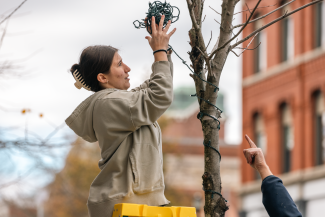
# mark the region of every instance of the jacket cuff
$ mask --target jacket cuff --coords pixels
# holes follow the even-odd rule
[[[167,54],[167,58],[169,62],[172,62],[171,55],[172,54]]]
[[[151,78],[156,75],[159,74],[160,74],[164,77],[169,76],[171,76],[170,66],[170,62],[168,61],[157,61],[152,64],[152,71]]]
[[[262,193],[264,193],[266,191],[277,182],[279,182],[283,184],[282,180],[279,178],[273,175],[269,175],[271,176],[268,176],[265,178],[264,179],[262,182],[261,189]]]

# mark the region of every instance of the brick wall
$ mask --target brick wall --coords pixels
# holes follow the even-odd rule
[[[294,147],[292,151],[291,165],[291,171],[296,171],[306,168],[313,167],[313,155],[314,151],[313,142],[313,120],[312,95],[314,91],[319,90],[325,95],[325,52],[324,48],[313,49],[313,7],[309,7],[297,13],[292,16],[294,23],[294,45],[295,55],[294,60],[280,63],[280,23],[275,24],[266,30],[268,39],[267,44],[267,70],[255,75],[253,73],[254,51],[246,51],[243,55],[243,90],[242,94],[243,100],[243,142],[240,149],[249,148],[248,144],[244,140],[245,133],[254,138],[253,115],[257,112],[263,116],[267,140],[266,160],[272,171],[275,175],[281,174],[282,159],[280,127],[281,122],[280,117],[280,104],[286,102],[290,107],[292,112],[294,131]],[[240,154],[242,162],[242,182],[248,182],[254,180],[254,173],[250,166],[246,164],[244,159]],[[309,1],[298,0],[291,4],[293,10]],[[276,4],[279,5],[280,1],[271,0],[273,1],[263,1],[261,6],[272,5]],[[267,18],[264,23],[267,23],[279,16],[281,14],[276,12]],[[254,29],[251,23],[244,32],[244,37]],[[262,14],[266,13],[276,8],[274,6],[260,10]],[[254,7],[256,0],[246,1],[250,8]]]

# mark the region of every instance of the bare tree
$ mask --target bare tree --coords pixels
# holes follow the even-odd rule
[[[220,33],[217,42],[209,54],[202,33],[202,15],[204,4],[204,0],[187,0],[188,9],[192,23],[192,27],[189,31],[191,50],[189,53],[194,74],[189,75],[194,79],[196,90],[196,96],[198,99],[200,110],[198,117],[201,121],[204,136],[205,156],[205,172],[202,177],[205,194],[205,205],[204,209],[206,217],[223,217],[228,209],[225,198],[221,194],[221,188],[220,165],[221,156],[219,152],[219,120],[222,111],[215,106],[219,88],[220,77],[228,55],[231,51],[238,56],[247,50],[253,50],[248,48],[255,36],[264,29],[279,21],[304,8],[322,1],[323,0],[316,0],[309,3],[290,12],[286,11],[283,15],[252,32],[242,39],[235,41],[247,26],[248,24],[264,18],[278,10],[295,1],[293,0],[281,6],[270,12],[255,19],[252,19],[262,0],[258,0],[254,8],[248,8],[240,13],[245,12],[249,15],[243,24],[233,26],[234,9],[239,0],[223,0],[221,7],[221,13],[213,9],[217,14],[221,16],[220,29]],[[251,40],[245,48],[237,47],[247,40]],[[235,53],[234,49],[240,49],[243,51],[239,54]],[[233,30],[240,28],[235,34]]]
[[[40,170],[53,174],[58,171],[53,167],[46,163],[45,162],[44,157],[55,159],[54,149],[64,148],[70,145],[67,138],[60,138],[56,141],[52,138],[67,124],[63,123],[58,126],[49,121],[42,113],[38,116],[53,127],[53,131],[48,134],[44,139],[35,132],[32,132],[29,128],[31,121],[27,116],[32,112],[30,109],[13,109],[6,106],[2,100],[0,103],[0,111],[7,113],[15,113],[18,115],[25,115],[26,121],[25,126],[7,127],[0,127],[0,152],[3,152],[7,158],[1,168],[0,172],[3,172],[4,169],[8,168],[12,171],[15,166],[16,162],[12,161],[10,155],[18,153],[24,156],[28,156],[34,164],[32,167],[11,181],[4,182],[0,182],[0,189],[5,188],[11,185],[16,184],[21,181],[29,175],[35,170]],[[21,75],[17,73],[17,69],[22,68],[15,62],[0,59],[0,78],[3,80],[12,76]],[[9,21],[13,16],[28,0],[24,0],[7,15],[0,15],[0,41],[0,51],[5,38]],[[8,136],[13,132],[19,130],[25,133],[23,136]]]

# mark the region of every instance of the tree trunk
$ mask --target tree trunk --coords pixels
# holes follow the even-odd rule
[[[204,65],[205,59],[201,51],[205,52],[206,50],[204,42],[200,41],[200,32],[193,26],[189,32],[190,44],[192,48],[190,53],[190,57],[194,71],[198,75],[193,75],[191,76],[194,80],[196,88],[196,93],[200,107],[202,129],[203,131],[205,148],[204,152],[205,164],[205,171],[202,177],[203,179],[203,188],[205,191],[205,202],[204,211],[206,217],[223,217],[228,209],[226,203],[226,199],[221,196],[221,190],[220,163],[221,157],[216,150],[219,150],[219,122],[207,115],[201,115],[205,113],[219,119],[221,113],[222,112],[210,104],[214,104],[215,106],[219,90],[214,87],[219,85],[220,76],[228,54],[229,45],[228,45],[217,53],[213,59],[206,63],[206,69],[208,69],[207,81],[215,85],[214,86],[205,82],[198,78],[199,75],[202,79],[206,79],[205,74]],[[217,47],[223,44],[231,38],[231,26],[235,4],[238,3],[234,0],[224,0],[222,6],[222,16],[219,39]],[[193,7],[196,21],[199,27],[201,26],[203,3],[201,0],[197,0]],[[189,6],[189,10],[191,10],[190,5]]]
[[[247,50],[253,50],[257,48],[249,49],[248,47],[254,39],[257,34],[264,29],[285,18],[305,8],[324,0],[315,0],[300,7],[290,12],[286,11],[284,14],[249,34],[244,38],[231,45],[230,43],[236,39],[248,24],[264,18],[278,10],[283,9],[286,5],[291,4],[294,0],[280,6],[267,14],[252,20],[253,15],[262,0],[258,0],[254,8],[252,9],[247,8],[246,12],[248,16],[243,24],[232,26],[235,6],[240,0],[223,0],[222,6],[222,12],[217,16],[221,15],[220,32],[219,39],[209,55],[204,42],[201,29],[202,23],[202,13],[204,4],[204,0],[186,0],[188,7],[192,23],[192,27],[189,32],[190,44],[192,48],[189,53],[194,73],[190,76],[194,79],[200,111],[198,117],[201,121],[204,138],[203,144],[205,147],[204,153],[205,161],[205,171],[203,175],[203,188],[205,192],[205,204],[204,209],[206,217],[223,217],[228,209],[226,203],[226,199],[222,197],[221,192],[220,162],[221,158],[219,151],[219,119],[222,111],[215,106],[218,94],[218,88],[221,74],[229,52],[233,52],[237,57]],[[239,48],[244,50],[238,55],[232,50],[249,39],[252,39],[245,48]],[[233,29],[241,27],[239,31],[234,35]]]

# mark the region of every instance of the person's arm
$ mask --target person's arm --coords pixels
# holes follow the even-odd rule
[[[171,103],[173,98],[173,65],[170,58],[169,60],[166,53],[162,51],[154,54],[155,61],[152,66],[152,73],[146,88],[140,90],[132,93],[132,99],[129,103],[129,108],[134,129],[135,130],[144,125],[148,125],[152,124],[167,110]],[[155,24],[155,18],[152,16],[152,23],[151,27],[152,31],[151,37],[149,36],[146,37],[153,51],[163,49],[167,50],[170,37],[172,36],[176,29],[167,34],[171,21],[168,22],[167,26],[163,29],[164,14],[160,20],[159,26]]]
[[[144,125],[150,125],[157,121],[160,116],[167,110],[171,103],[173,98],[173,79],[171,75],[170,64],[168,61],[160,61],[153,63],[152,68],[153,72],[149,80],[148,87],[132,93],[132,98],[129,105],[132,122],[135,130]]]
[[[270,175],[263,179],[263,180],[261,188],[263,196],[263,202],[264,206],[268,213],[270,217],[302,217],[302,214],[299,212],[297,207],[290,195],[284,186],[281,179],[273,175]]]
[[[130,91],[134,92],[139,91],[142,89],[148,88],[148,85],[150,81],[150,79],[148,79],[141,84],[141,85],[130,90]],[[167,58],[169,63],[170,63],[170,66],[171,76],[173,76],[173,63],[171,59],[171,56],[172,50],[169,50],[167,54]]]
[[[251,148],[243,150],[244,155],[248,164],[258,171],[263,181],[261,186],[263,197],[263,201],[264,206],[270,217],[302,217],[302,216],[294,202],[284,186],[281,180],[277,177],[273,175],[266,163],[262,150],[256,146],[254,142],[246,135],[245,137],[249,144]]]

